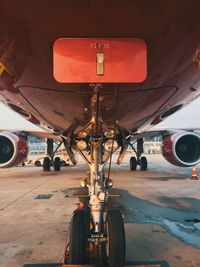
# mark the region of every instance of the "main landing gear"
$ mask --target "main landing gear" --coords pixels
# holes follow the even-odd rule
[[[62,163],[60,157],[55,157],[55,160],[54,158],[51,162],[51,159],[49,157],[45,157],[43,161],[43,170],[46,171],[50,171],[52,165],[52,161],[53,161],[53,166],[55,171],[60,171],[61,169]]]
[[[141,166],[140,167],[140,170],[145,171],[147,170],[148,166],[147,158],[143,156],[141,156],[143,152],[143,139],[137,139],[137,151],[131,143],[130,144],[136,155],[136,157],[134,157],[134,156],[130,158],[130,170],[133,171],[137,169],[137,165]]]
[[[104,170],[105,165],[109,160],[114,152],[119,148],[120,131],[115,128],[110,128],[102,121],[100,114],[100,107],[101,97],[98,92],[98,88],[95,87],[96,90],[91,100],[91,111],[92,117],[89,123],[83,128],[72,135],[70,140],[73,140],[73,147],[76,148],[87,163],[89,170],[86,178],[81,181],[81,186],[87,188],[88,190],[89,201],[85,208],[75,211],[72,218],[70,227],[68,259],[66,258],[65,263],[74,264],[86,264],[90,262],[89,252],[93,249],[101,262],[108,263],[110,267],[123,267],[125,264],[125,256],[126,252],[125,247],[125,233],[123,219],[120,210],[109,210],[105,213],[105,205],[109,197],[108,190],[112,187],[113,183],[108,174],[106,177]]]
[[[66,162],[65,161],[61,161],[60,157],[55,157],[55,155],[58,150],[62,144],[64,142],[60,142],[56,143],[57,146],[55,150],[54,149],[54,140],[48,139],[47,140],[47,152],[48,156],[44,158],[43,163],[43,171],[47,171],[46,172],[50,171],[51,167],[52,166],[53,166],[55,171],[59,171],[61,170],[61,166],[65,166],[66,164]],[[40,161],[39,162],[40,164]]]

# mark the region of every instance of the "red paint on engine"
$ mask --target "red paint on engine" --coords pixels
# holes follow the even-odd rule
[[[16,165],[22,162],[27,158],[28,154],[28,147],[27,143],[25,139],[21,137],[18,137],[18,139],[16,145],[18,149],[18,151],[17,156],[13,165]]]
[[[27,141],[23,138],[13,133],[7,132],[3,132],[0,134],[0,138],[2,136],[5,138],[9,139],[12,144],[14,149],[13,152],[13,153],[8,161],[0,164],[0,168],[6,168],[15,166],[21,163],[27,158],[28,152],[28,148]]]
[[[200,159],[198,156],[200,154],[198,153],[196,158],[194,159],[192,158],[193,154],[192,156],[191,154],[191,162],[187,161],[186,163],[183,158],[182,160],[180,157],[180,153],[178,157],[176,149],[177,150],[178,148],[176,147],[179,140],[187,136],[190,136],[190,138],[197,138],[198,142],[197,143],[196,149],[199,149],[200,141],[199,136],[193,133],[181,132],[177,132],[177,133],[169,135],[163,139],[162,148],[162,153],[165,159],[172,164],[176,166],[186,167],[190,167],[199,163]]]
[[[179,163],[176,158],[174,152],[173,146],[175,139],[176,136],[174,135],[171,135],[167,136],[167,137],[163,139],[162,148],[162,153],[165,159],[169,162],[174,165],[178,165],[179,167]]]

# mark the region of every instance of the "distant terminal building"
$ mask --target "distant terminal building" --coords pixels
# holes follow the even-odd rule
[[[47,155],[47,139],[38,139],[34,137],[29,137],[28,139],[29,155]],[[54,151],[57,147],[57,142],[54,142]],[[61,150],[60,148],[59,151]]]
[[[159,154],[161,153],[161,149],[162,143],[161,137],[155,137],[153,138],[145,138],[144,141],[143,145],[144,153],[145,154]],[[136,151],[137,149],[137,144],[136,142],[132,144]],[[132,153],[133,150],[130,145],[128,151],[130,153]]]
[[[47,148],[47,144],[46,140],[41,140],[33,137],[29,137],[28,139],[29,153],[30,156],[36,156],[41,157],[46,155]],[[155,137],[153,138],[146,138],[144,141],[144,153],[147,154],[157,154],[161,153],[161,138],[159,137]],[[132,150],[131,147],[130,150]]]
[[[29,155],[34,156],[32,155],[44,156],[46,155],[46,151],[47,147],[46,140],[41,140],[33,137],[29,137],[28,139]]]
[[[155,137],[153,138],[149,138],[144,140],[144,153],[147,154],[157,154],[161,153],[161,143],[162,145],[161,138],[159,137]]]
[[[33,137],[29,137],[28,140],[29,154],[27,158],[27,162],[30,164],[34,164],[37,166],[41,166],[43,163],[44,159],[47,155],[47,140],[45,139],[41,140]],[[70,164],[71,163],[68,155],[64,147],[62,146],[60,146],[60,147],[54,156],[56,157],[60,157],[62,166],[66,166]],[[59,143],[60,142],[56,141],[54,143],[54,151],[56,151],[57,147]]]

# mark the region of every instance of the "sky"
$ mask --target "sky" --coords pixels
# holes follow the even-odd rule
[[[151,129],[153,130],[155,129],[159,129],[180,128],[185,129],[189,128],[200,129],[200,98],[196,99],[196,100],[189,104],[181,110],[176,113],[168,118],[166,120],[155,127]],[[26,129],[39,130],[39,128],[31,123],[27,121],[19,115],[1,103],[0,104],[0,129]]]
[[[21,116],[6,106],[4,104],[0,103],[0,129],[34,129],[36,130],[41,128],[38,128],[38,127],[31,123],[26,120]]]
[[[170,128],[183,129],[200,129],[200,97],[190,103],[174,114],[170,116],[164,121],[154,127],[156,129],[166,129]]]

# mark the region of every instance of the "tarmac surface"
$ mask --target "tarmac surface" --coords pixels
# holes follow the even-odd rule
[[[148,171],[137,171],[133,172],[129,170],[128,162],[130,153],[120,167],[113,163],[111,175],[114,185],[110,192],[121,196],[111,198],[108,203],[108,208],[115,208],[120,209],[123,215],[126,229],[127,261],[166,260],[171,267],[200,267],[200,180],[191,180],[191,168],[181,168],[175,167],[168,163],[159,155],[147,155],[149,166]],[[53,263],[62,261],[66,244],[70,219],[79,199],[68,197],[72,194],[81,193],[79,183],[80,179],[85,177],[86,169],[81,160],[76,167],[64,167],[60,172],[42,172],[41,168],[30,166],[7,169],[0,169],[0,267],[21,267],[27,263]],[[196,168],[200,177],[200,167]]]

